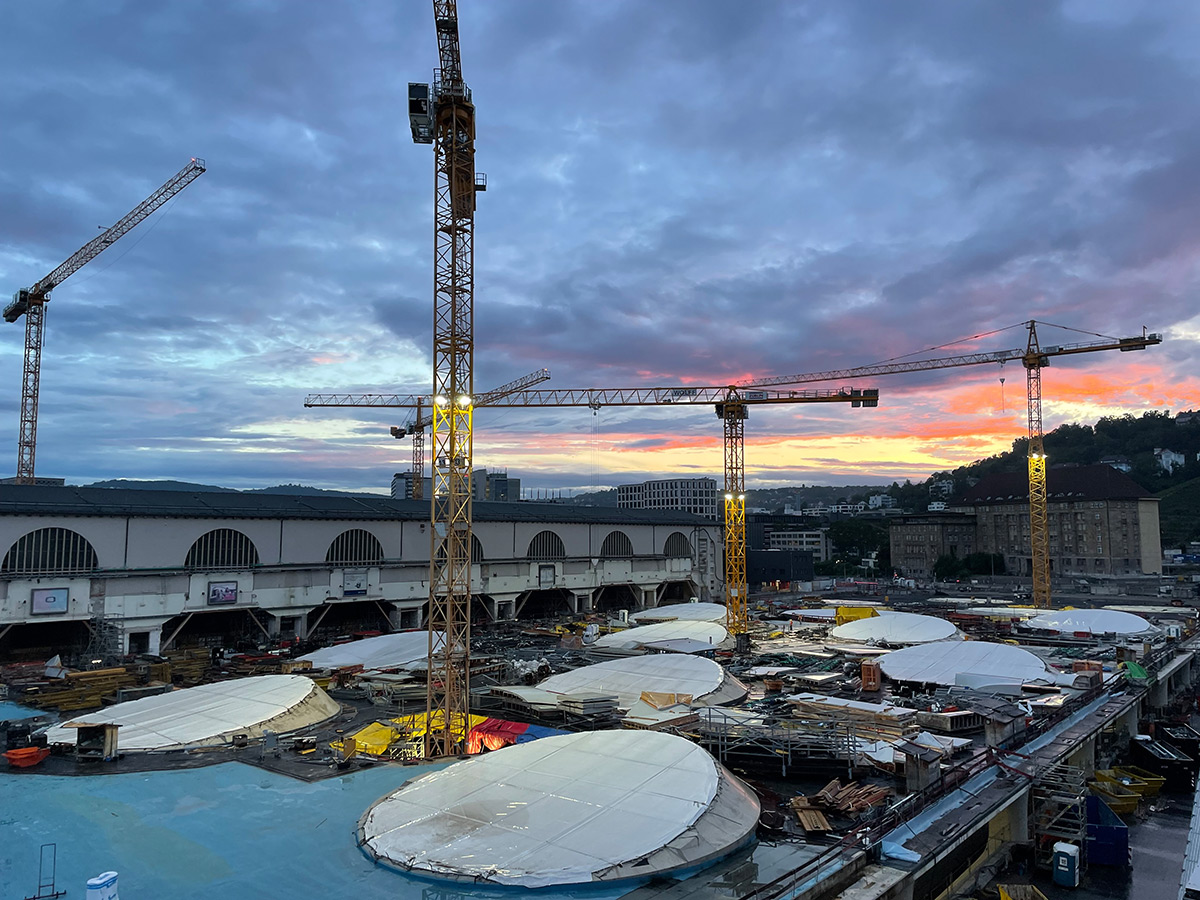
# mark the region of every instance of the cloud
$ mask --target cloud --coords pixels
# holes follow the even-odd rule
[[[942,346],[941,354],[1022,346],[1029,317],[1107,336],[1163,330],[1169,339],[1143,356],[1108,354],[1046,370],[1046,425],[1127,411],[1200,405],[1193,303],[1200,271],[1200,116],[1195,107],[1200,11],[1186,3],[1089,2],[882,6],[874,2],[651,5],[462,0],[462,63],[478,109],[477,167],[490,176],[475,223],[475,379],[477,392],[547,365],[558,387],[707,384],[860,365]],[[158,5],[136,0],[82,8],[52,0],[6,13],[0,116],[6,127],[0,198],[0,279],[8,292],[34,282],[199,154],[209,170],[175,200],[59,288],[48,308],[38,436],[38,473],[74,479],[168,477],[250,486],[285,481],[383,490],[409,453],[386,433],[407,411],[302,409],[309,391],[422,391],[430,383],[432,319],[432,163],[430,147],[411,145],[405,114],[406,82],[430,79],[437,53],[429,7],[372,0],[346,8],[270,1]],[[954,370],[878,380],[882,408],[755,410],[746,440],[776,442],[748,478],[815,481],[913,478],[1002,449],[1021,431],[1024,371],[1012,364],[1001,395],[998,369]],[[719,419],[699,410],[490,410],[479,414],[479,457],[543,489],[721,468]],[[0,402],[15,446],[24,335],[22,322],[0,330]],[[1043,341],[1087,340],[1043,326]]]

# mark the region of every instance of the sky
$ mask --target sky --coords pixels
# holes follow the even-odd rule
[[[547,366],[556,388],[711,385],[915,357],[1023,347],[1029,318],[1077,330],[1038,326],[1043,344],[1161,331],[1164,343],[1141,354],[1096,353],[1055,362],[1043,375],[1045,427],[1143,411],[1199,408],[1200,156],[1200,6],[1190,2],[876,2],[459,0],[463,72],[477,106],[477,168],[489,177],[476,214],[475,384],[480,391]],[[412,452],[387,430],[408,418],[407,410],[303,408],[309,392],[426,392],[431,381],[433,152],[410,141],[407,82],[431,80],[438,57],[430,2],[285,3],[280,0],[42,2],[0,4],[0,288],[5,296],[38,280],[197,156],[208,170],[170,203],[55,290],[46,312],[35,471],[69,481],[172,478],[246,489],[284,483],[385,492]],[[876,379],[878,410],[807,404],[753,409],[745,430],[747,486],[914,481],[1007,449],[1025,432],[1024,371],[1013,363]],[[586,491],[656,477],[722,475],[722,431],[711,406],[478,411],[474,464],[520,477],[526,491]],[[0,473],[16,471],[25,320],[0,326]]]

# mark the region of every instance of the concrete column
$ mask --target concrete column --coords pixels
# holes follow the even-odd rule
[[[571,596],[572,612],[578,615],[588,614],[594,611],[594,589],[586,589],[582,590],[571,590]]]

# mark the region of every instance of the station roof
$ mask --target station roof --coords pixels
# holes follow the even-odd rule
[[[727,610],[724,604],[695,602],[672,604],[648,609],[629,615],[629,621],[634,624],[649,624],[662,621],[681,620],[707,621],[722,623],[726,621]]]
[[[428,521],[430,514],[429,501],[399,500],[380,495],[362,494],[350,496],[259,493],[33,485],[0,485],[0,515],[115,516],[198,518],[344,519],[369,520]],[[581,524],[714,526],[715,522],[697,515],[671,510],[636,510],[551,503],[490,501],[473,504],[473,520],[479,522],[516,522]]]
[[[429,631],[423,630],[381,635],[319,649],[300,658],[316,668],[329,669],[361,664],[366,671],[407,667],[420,661],[422,669],[428,657]]]

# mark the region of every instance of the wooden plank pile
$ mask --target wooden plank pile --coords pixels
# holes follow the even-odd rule
[[[132,686],[137,683],[137,677],[122,666],[105,669],[68,673],[64,679],[49,683],[37,693],[27,693],[23,700],[39,708],[54,709],[65,712],[99,708],[106,702],[115,702],[119,688]]]
[[[800,796],[790,800],[790,805],[800,825],[809,833],[826,833],[832,831],[832,827],[823,812],[812,805],[812,801],[806,796]]]
[[[164,654],[171,667],[171,679],[175,684],[189,686],[198,685],[204,681],[211,665],[211,653],[208,649],[200,648],[189,648]]]
[[[835,778],[809,799],[825,808],[853,816],[886,801],[891,795],[891,789],[885,786],[875,785],[862,785],[853,781],[844,786]]]
[[[787,697],[794,717],[825,725],[832,724],[852,728],[856,737],[877,740],[895,741],[914,737],[920,729],[917,719],[917,710],[885,704],[877,704],[830,697],[818,694],[803,693]]]

